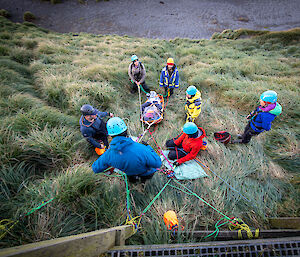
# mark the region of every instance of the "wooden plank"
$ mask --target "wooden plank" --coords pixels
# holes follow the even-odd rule
[[[278,218],[269,218],[269,221],[272,228],[278,228],[295,229],[300,229],[300,217],[282,217]]]
[[[133,228],[130,224],[125,226],[122,226],[85,233],[77,235],[54,239],[10,248],[0,250],[0,257],[8,257],[12,256],[17,257],[54,257],[95,257],[100,255],[98,254],[104,253],[111,248],[117,244],[120,245],[124,245],[126,239],[134,233]]]

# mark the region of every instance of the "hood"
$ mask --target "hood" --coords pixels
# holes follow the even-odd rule
[[[191,103],[192,103],[197,99],[201,98],[201,94],[200,91],[197,90],[197,91],[194,97],[190,98],[186,97],[186,101],[187,100]]]
[[[83,115],[82,115],[80,119],[80,125],[87,126],[85,127],[90,127],[98,118],[98,115],[97,117],[94,121],[94,122],[90,122],[85,119]]]
[[[200,133],[201,131],[202,133],[203,134],[199,137],[197,138],[201,138],[201,139],[205,137],[206,137],[206,135],[205,131],[202,127],[198,127]]]
[[[117,151],[122,151],[124,148],[125,147],[134,143],[134,141],[130,138],[122,136],[117,136],[113,138],[110,144],[110,149]]]
[[[282,106],[278,103],[277,102],[275,108],[269,111],[269,113],[270,113],[277,116],[281,114],[282,110]]]
[[[269,111],[274,109],[276,107],[276,103],[271,103],[273,104],[270,104],[264,107],[260,106],[259,105],[259,109],[264,112],[269,112]]]

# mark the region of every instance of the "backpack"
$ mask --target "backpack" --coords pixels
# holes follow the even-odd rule
[[[143,69],[143,67],[142,62],[139,62],[141,69],[142,71]],[[133,63],[131,65],[131,72],[132,74],[132,69]]]
[[[214,134],[214,138],[218,141],[225,144],[225,145],[229,143],[231,139],[231,136],[229,132],[223,131],[218,131],[220,132],[215,132]]]

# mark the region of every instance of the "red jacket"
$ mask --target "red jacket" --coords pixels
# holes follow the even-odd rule
[[[199,127],[198,127],[202,132],[203,133],[200,137],[196,138],[189,138],[187,134],[183,133],[178,139],[174,140],[174,142],[178,147],[181,143],[184,150],[184,151],[188,153],[187,155],[177,160],[178,163],[181,164],[185,162],[193,159],[196,157],[200,150],[203,146],[203,138],[206,137],[206,134],[203,128]]]

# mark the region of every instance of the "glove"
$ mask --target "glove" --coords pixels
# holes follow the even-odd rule
[[[176,161],[173,163],[173,167],[174,165],[176,167],[182,165]]]
[[[254,112],[252,112],[246,117],[248,120],[251,119],[254,114]]]
[[[141,141],[142,144],[146,146],[150,145],[146,142],[144,141],[143,141]]]

